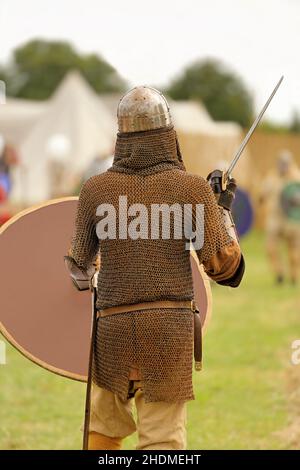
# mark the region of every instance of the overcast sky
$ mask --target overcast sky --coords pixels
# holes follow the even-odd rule
[[[25,0],[0,0],[0,62],[8,60],[14,47],[32,38],[63,39],[70,40],[80,51],[101,53],[132,85],[147,84],[164,85],[181,71],[182,67],[199,58],[212,57],[221,59],[241,75],[255,97],[257,107],[263,104],[278,79],[284,73],[285,79],[268,112],[268,117],[278,121],[288,120],[296,108],[300,113],[300,0],[153,0],[148,2],[139,0]]]

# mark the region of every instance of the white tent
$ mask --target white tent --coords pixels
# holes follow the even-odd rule
[[[40,102],[20,99],[12,98],[8,98],[5,104],[0,105],[0,133],[4,138],[7,141],[13,145],[18,147],[20,144],[28,134],[32,127],[44,113],[48,106],[48,101],[44,102]]]
[[[112,153],[115,136],[116,125],[109,111],[79,73],[71,72],[63,81],[49,102],[46,108],[19,147],[22,165],[15,171],[14,180],[14,188],[12,196],[13,200],[27,204],[31,204],[48,199],[52,194],[51,167],[56,164],[60,164],[60,169],[65,172],[64,193],[68,194],[74,185],[74,180],[81,175],[94,158],[99,155],[105,157]]]
[[[212,119],[206,109],[201,103],[192,101],[170,101],[169,99],[172,117],[176,128],[179,132],[186,133],[197,133],[215,136],[220,135],[226,136],[239,134],[241,130],[240,126],[238,124],[231,122],[217,122]]]
[[[171,114],[178,134],[184,161],[188,171],[205,176],[213,170],[221,166],[227,168],[243,138],[243,130],[238,124],[231,122],[217,122],[212,119],[203,105],[197,102],[189,101],[170,101]],[[240,185],[247,189],[251,187],[249,154],[247,149],[235,170],[235,175]]]

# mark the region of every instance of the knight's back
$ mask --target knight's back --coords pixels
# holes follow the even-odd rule
[[[106,239],[100,240],[101,266],[99,277],[98,302],[99,308],[122,304],[129,304],[152,300],[169,299],[189,300],[193,298],[192,280],[188,246],[188,241],[184,234],[184,205],[196,203],[194,194],[203,184],[201,178],[192,176],[179,169],[174,169],[145,176],[109,171],[102,175],[94,177],[90,184],[94,187],[92,191],[95,196],[94,211],[102,204],[110,205],[115,216],[115,235]],[[100,220],[98,216],[96,223]]]
[[[115,172],[110,169],[104,173],[94,176],[88,180],[85,184],[90,192],[91,198],[93,204],[98,204],[110,203],[116,205],[119,201],[119,197],[126,197],[129,203],[156,204],[173,204],[171,203],[185,204],[199,202],[202,198],[204,204],[207,192],[211,192],[210,188],[206,180],[200,176],[189,173],[178,168],[174,168],[166,171],[154,172],[149,175],[130,174]]]

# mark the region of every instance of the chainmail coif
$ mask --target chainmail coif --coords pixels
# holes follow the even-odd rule
[[[127,195],[129,205],[142,202],[150,211],[151,204],[193,204],[205,204],[204,246],[197,252],[200,263],[204,263],[231,242],[224,227],[214,196],[208,183],[201,177],[189,174],[184,169],[175,131],[170,129],[118,135],[113,166],[106,172],[93,177],[86,182],[81,191],[76,222],[76,230],[72,245],[72,255],[80,268],[86,270],[94,259],[99,249],[99,241],[96,234],[96,225],[99,219],[96,215],[97,206],[102,203],[113,204],[117,210],[120,195]],[[130,366],[134,364],[140,368],[146,401],[168,401],[172,402],[193,399],[192,373],[193,353],[193,315],[190,309],[155,309],[108,316],[98,319],[96,339],[94,347],[93,379],[96,384],[119,395],[124,401],[127,397]],[[146,301],[163,300],[192,300],[193,289],[189,250],[185,249],[186,239],[175,239],[171,228],[171,239],[108,239],[100,241],[101,265],[98,279],[97,302],[98,309],[119,305],[133,304]],[[120,220],[117,213],[117,227]]]
[[[145,176],[155,172],[174,168],[175,167],[185,170],[175,130],[172,127],[149,131],[134,133],[118,133],[115,150],[115,155],[113,165],[110,170],[130,174],[137,174]]]

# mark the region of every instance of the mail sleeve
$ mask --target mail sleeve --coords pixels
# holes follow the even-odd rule
[[[96,208],[92,202],[96,199],[92,197],[92,193],[95,189],[93,183],[93,177],[83,185],[80,192],[77,210],[76,214],[74,232],[70,248],[65,258],[65,262],[74,283],[79,290],[84,290],[89,288],[89,281],[97,269],[99,262],[99,240],[96,231]]]
[[[231,236],[224,219],[223,209],[219,207],[210,186],[205,180],[201,179],[196,197],[197,203],[202,205],[203,214],[202,227],[198,225],[196,232],[198,236],[202,237],[202,241],[201,246],[196,248],[196,252],[200,263],[204,265],[204,270],[211,279],[222,285],[227,285],[233,287],[237,287],[240,283],[244,274],[245,266],[244,260],[238,241]],[[197,228],[197,213],[196,208],[193,211],[193,226]]]

